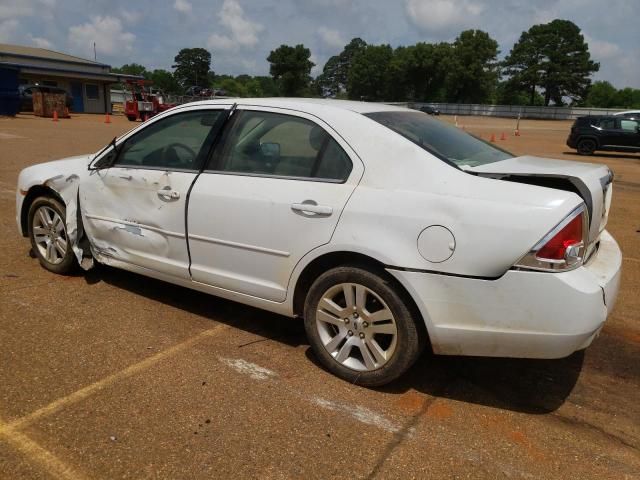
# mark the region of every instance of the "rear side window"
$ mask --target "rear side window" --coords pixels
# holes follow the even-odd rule
[[[599,127],[603,129],[616,129],[615,124],[616,120],[612,118],[604,118],[599,120]]]
[[[314,179],[341,182],[347,180],[352,168],[351,160],[340,146],[322,127],[304,118],[268,112],[252,111],[241,111],[224,143],[224,147],[215,157],[215,170],[233,173],[268,176]]]
[[[622,130],[627,131],[633,132],[637,132],[638,130],[639,123],[637,121],[633,120],[628,120],[624,119],[620,121],[621,127]]]
[[[459,167],[466,166],[473,167],[512,158],[511,154],[445,123],[435,119],[421,112],[403,111],[388,111],[364,114],[368,117],[411,141],[430,153],[452,165]]]

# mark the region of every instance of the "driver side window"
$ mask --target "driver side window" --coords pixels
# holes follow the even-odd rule
[[[115,166],[174,170],[191,170],[198,169],[207,154],[215,136],[222,110],[206,110],[176,114],[154,123],[143,129],[138,133],[126,140],[116,162]]]

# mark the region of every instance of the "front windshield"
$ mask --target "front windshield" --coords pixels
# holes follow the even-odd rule
[[[399,111],[368,113],[365,115],[410,140],[434,155],[459,167],[473,167],[512,158],[511,154],[443,122],[434,119],[424,112]]]

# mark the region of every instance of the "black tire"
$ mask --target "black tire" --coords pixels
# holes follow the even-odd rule
[[[30,206],[28,214],[28,235],[30,240],[33,253],[43,267],[51,272],[59,274],[67,274],[71,272],[75,269],[77,262],[66,232],[66,209],[64,205],[56,199],[51,197],[37,197]],[[54,263],[46,258],[46,248],[37,243],[35,229],[36,223],[41,224],[44,222],[36,218],[42,208],[46,212],[54,211],[59,216],[62,221],[61,233],[59,234],[60,242],[65,244],[64,255],[57,248],[54,253],[58,258]]]
[[[380,386],[390,383],[407,371],[419,357],[423,350],[426,340],[424,329],[415,322],[423,322],[402,291],[382,272],[377,272],[366,267],[354,266],[341,266],[330,270],[319,276],[310,288],[305,301],[304,314],[304,321],[306,333],[315,356],[324,367],[337,376],[351,383],[369,387]],[[395,347],[386,362],[375,368],[365,370],[351,368],[338,361],[326,348],[320,333],[321,327],[316,318],[320,302],[334,287],[339,293],[341,284],[353,284],[354,288],[363,286],[372,293],[366,298],[376,303],[376,295],[391,312],[396,325]],[[354,324],[355,320],[348,326],[331,326],[336,337],[341,336],[337,329],[352,328],[362,338],[366,331]],[[362,347],[358,347],[355,355],[363,358]],[[352,354],[355,347],[349,347],[351,352]],[[367,336],[363,343],[370,341]],[[363,321],[365,314],[358,320]],[[344,302],[346,312],[348,304]],[[346,340],[341,345],[346,345]],[[353,341],[359,340],[354,337]]]
[[[137,116],[127,115],[128,120],[134,122],[137,120]]]
[[[592,155],[595,151],[597,147],[597,144],[595,140],[588,138],[582,139],[578,142],[577,147],[577,151],[579,155]]]

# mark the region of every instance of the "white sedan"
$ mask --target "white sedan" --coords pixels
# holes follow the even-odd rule
[[[87,270],[96,261],[285,315],[303,317],[309,342],[318,359],[327,369],[346,380],[370,387],[395,380],[413,364],[426,345],[438,354],[542,358],[560,358],[587,347],[598,334],[614,304],[619,287],[621,252],[605,228],[612,195],[612,174],[606,166],[510,154],[418,111],[380,104],[306,99],[239,99],[191,103],[166,111],[113,141],[100,152],[28,167],[18,176],[17,223],[44,268],[63,274],[79,264]]]

